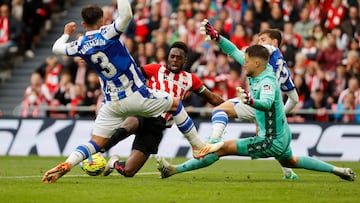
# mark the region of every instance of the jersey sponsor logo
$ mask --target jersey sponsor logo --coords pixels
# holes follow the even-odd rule
[[[43,119],[6,119],[4,118],[0,120],[0,155],[26,156],[32,154],[43,156],[67,156],[79,145],[88,141],[91,135],[93,120],[65,120]],[[360,125],[354,125],[338,124],[334,125],[326,124],[290,124],[292,135],[292,141],[291,145],[294,155],[299,156],[311,156],[330,161],[360,161]],[[192,158],[192,151],[190,145],[174,124],[173,126],[164,131],[164,137],[159,147],[159,154],[169,157],[184,156]],[[255,136],[256,128],[253,123],[241,123],[229,122],[224,136],[224,140],[228,140]],[[116,154],[126,157],[130,155],[133,139],[133,135],[129,138],[121,142],[109,151],[109,155]],[[211,122],[202,122],[194,120],[197,125],[199,137],[204,141],[211,134],[212,126]],[[238,157],[229,157],[232,158],[240,158]]]
[[[262,93],[265,94],[271,94],[271,86],[268,84],[264,84],[262,89],[263,89]]]

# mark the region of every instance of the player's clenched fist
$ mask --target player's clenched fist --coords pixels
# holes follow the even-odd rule
[[[209,20],[205,19],[201,22],[200,33],[203,35],[205,35],[205,39],[208,40],[214,40],[218,42],[220,41],[220,36],[215,29],[208,21]]]
[[[236,89],[238,98],[245,104],[252,106],[254,105],[254,101],[253,98],[251,98],[248,92],[242,88],[241,87],[237,87]]]
[[[64,34],[72,35],[76,29],[76,23],[74,22],[70,22],[66,24],[64,28]]]

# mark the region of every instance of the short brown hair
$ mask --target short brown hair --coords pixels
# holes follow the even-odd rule
[[[103,17],[103,10],[97,5],[89,5],[82,8],[81,15],[84,22],[88,25],[92,26],[97,24],[99,20]]]
[[[261,59],[267,62],[268,62],[270,54],[269,52],[264,46],[260,45],[253,45],[249,47],[245,50],[245,53],[250,57],[256,57]]]
[[[282,42],[282,34],[280,30],[276,29],[266,29],[264,30],[260,32],[259,32],[258,36],[266,34],[272,39],[276,39],[278,42],[278,46],[279,48]]]

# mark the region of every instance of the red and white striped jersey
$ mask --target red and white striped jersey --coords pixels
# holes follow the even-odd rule
[[[143,67],[143,71],[148,81],[147,85],[149,88],[163,91],[168,92],[172,96],[178,98],[182,100],[188,91],[192,91],[195,93],[201,93],[205,87],[202,82],[196,74],[187,72],[182,70],[178,73],[174,73],[168,70],[165,65],[157,64],[149,64],[144,66]],[[169,120],[171,114],[167,113],[164,117],[165,119]]]

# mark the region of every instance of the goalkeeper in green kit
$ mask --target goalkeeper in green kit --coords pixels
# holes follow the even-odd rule
[[[158,157],[158,169],[161,173],[161,177],[166,178],[175,174],[202,168],[208,166],[217,161],[220,157],[229,155],[248,156],[253,159],[273,157],[284,167],[293,168],[300,168],[322,172],[328,172],[336,175],[343,179],[350,181],[354,181],[356,176],[353,169],[337,167],[317,159],[305,156],[301,157],[293,156],[290,144],[291,138],[291,134],[289,126],[287,122],[280,90],[277,80],[270,65],[268,65],[269,57],[269,53],[268,49],[261,45],[253,45],[245,50],[244,67],[248,77],[250,89],[249,93],[240,87],[237,87],[238,99],[245,104],[254,108],[255,117],[255,121],[257,128],[257,135],[254,137],[225,141],[223,146],[219,150],[200,159],[192,159],[178,165],[173,165],[169,163],[162,157]],[[208,28],[205,33],[209,35]]]

